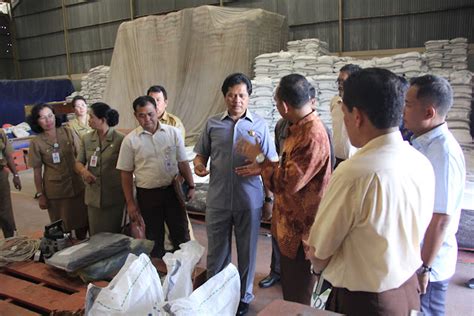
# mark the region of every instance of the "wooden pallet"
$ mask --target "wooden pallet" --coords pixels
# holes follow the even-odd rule
[[[12,263],[0,270],[0,315],[26,315],[48,315],[52,313],[58,313],[62,315],[79,315],[83,312],[87,287],[78,277],[71,277],[65,272],[42,263],[34,262]],[[206,270],[197,266],[193,275],[193,284],[195,288],[199,286],[206,281]],[[160,274],[166,274],[166,266],[162,260],[156,259],[151,259]],[[107,286],[108,282],[104,281],[94,282],[94,284],[103,287]]]

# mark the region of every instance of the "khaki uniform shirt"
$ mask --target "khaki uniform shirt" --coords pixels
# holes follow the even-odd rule
[[[96,182],[92,184],[85,184],[86,188],[85,197],[85,203],[89,206],[100,208],[104,208],[112,206],[124,204],[124,197],[121,185],[121,181],[120,170],[116,169],[117,161],[124,135],[109,127],[106,137],[101,144],[97,131],[93,131],[84,135],[81,141],[81,146],[76,160],[80,162],[96,177]],[[97,156],[96,167],[91,166],[91,158],[93,155]]]
[[[74,197],[84,189],[84,185],[81,177],[74,172],[74,168],[76,153],[79,146],[79,140],[75,134],[67,127],[60,127],[56,129],[57,137],[57,141],[59,145],[58,149],[54,149],[54,142],[48,139],[44,133],[40,133],[31,141],[29,151],[29,161],[32,168],[38,168],[43,167],[43,187],[45,195],[49,199],[61,199]],[[60,158],[60,163],[54,163],[52,155],[56,150],[59,154]]]
[[[13,154],[13,149],[3,129],[0,129],[0,170],[7,165],[7,159],[6,161],[7,155]]]
[[[176,127],[177,128],[181,131],[183,139],[184,142],[185,140],[185,128],[181,120],[176,116],[172,114],[165,111],[163,115],[160,119],[159,121],[164,124]]]
[[[92,128],[86,123],[87,124],[83,124],[76,118],[68,122],[68,126],[76,135],[80,140],[81,138],[81,137],[87,133],[92,131]],[[87,115],[87,122],[89,118],[89,115]]]

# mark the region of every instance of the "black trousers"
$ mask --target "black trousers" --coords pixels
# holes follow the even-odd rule
[[[164,243],[164,223],[166,223],[169,229],[170,238],[173,244],[174,250],[178,249],[180,244],[190,240],[186,211],[177,198],[173,186],[151,189],[137,188],[137,201],[146,226],[145,232],[147,239],[155,241],[155,244],[150,256],[160,258],[165,254]]]

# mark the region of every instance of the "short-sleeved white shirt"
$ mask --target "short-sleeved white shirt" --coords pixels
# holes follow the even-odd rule
[[[133,171],[135,175],[137,187],[142,188],[150,189],[162,187],[170,185],[174,177],[178,172],[178,162],[186,161],[187,157],[185,152],[184,143],[179,129],[165,124],[159,124],[157,131],[153,134],[146,131],[140,126],[131,132],[124,138],[120,151],[117,164],[117,169],[125,171]]]

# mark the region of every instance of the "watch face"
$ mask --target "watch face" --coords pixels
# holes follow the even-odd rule
[[[256,162],[259,163],[263,163],[265,159],[265,157],[261,152],[260,154],[256,156]]]

